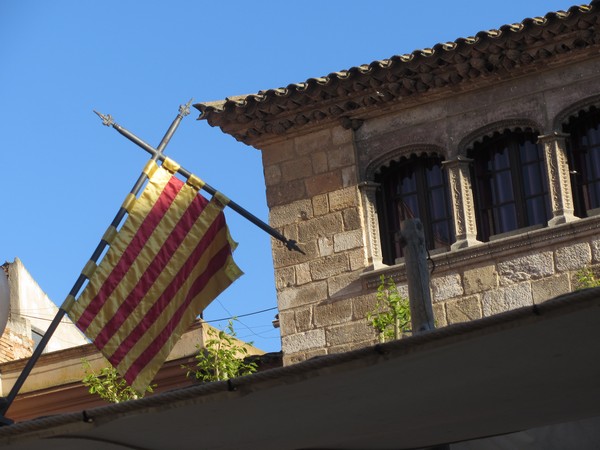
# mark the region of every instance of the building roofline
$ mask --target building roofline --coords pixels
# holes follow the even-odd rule
[[[498,79],[524,75],[540,65],[550,67],[557,63],[558,57],[585,57],[588,49],[599,47],[600,0],[594,0],[588,5],[574,6],[565,11],[551,12],[542,17],[528,18],[519,23],[503,25],[498,29],[482,31],[472,37],[460,38],[452,42],[436,44],[432,47],[354,67],[279,88],[266,90],[253,94],[230,97],[219,101],[201,102],[194,105],[200,112],[199,120],[205,120],[212,126],[218,126],[224,132],[249,145],[254,145],[271,135],[281,135],[312,125],[338,121],[347,128],[353,127],[352,118],[363,116],[381,108],[404,103],[411,98],[419,98],[437,93],[443,95],[489,80],[496,83]]]

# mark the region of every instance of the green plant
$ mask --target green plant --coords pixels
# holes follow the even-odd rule
[[[577,289],[582,289],[594,287],[600,287],[600,279],[597,278],[593,271],[589,268],[584,268],[579,270],[576,274],[577,280]]]
[[[195,367],[182,366],[187,370],[187,377],[193,377],[202,382],[208,382],[225,380],[236,377],[254,373],[257,369],[257,363],[245,359],[248,355],[248,349],[235,338],[236,334],[233,325],[233,321],[230,320],[225,330],[219,330],[212,328],[207,329],[208,338],[205,344],[204,348],[198,346],[199,351],[195,358],[197,362]]]
[[[404,332],[408,331],[407,327],[411,323],[410,307],[408,298],[401,296],[398,292],[396,284],[390,276],[386,284],[385,276],[381,275],[379,284],[376,295],[377,302],[374,310],[368,313],[367,317],[369,324],[378,331],[380,343],[393,339],[399,339]]]
[[[140,394],[127,384],[127,383],[118,373],[114,367],[110,366],[102,368],[99,373],[95,372],[87,360],[81,360],[84,367],[85,376],[82,381],[84,385],[88,388],[89,393],[98,395],[103,399],[113,403],[119,403],[125,401],[138,399],[143,397],[146,392],[152,392],[156,385],[148,386],[145,393]]]

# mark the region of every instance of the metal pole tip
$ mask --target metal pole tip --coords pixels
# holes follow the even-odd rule
[[[106,115],[102,114],[95,110],[92,111],[99,116],[102,120],[103,125],[108,126],[110,126],[114,124],[115,123],[111,115]]]
[[[179,113],[184,117],[190,114],[190,107],[192,103],[193,99],[193,98],[189,100],[187,104],[183,105],[180,105],[179,109]]]

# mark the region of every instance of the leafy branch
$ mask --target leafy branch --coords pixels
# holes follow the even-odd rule
[[[379,284],[376,295],[377,302],[374,310],[368,313],[367,318],[370,325],[378,331],[380,343],[394,339],[399,339],[403,333],[409,331],[410,321],[411,323],[410,307],[408,298],[401,296],[398,292],[396,284],[390,276],[386,284],[385,276],[381,275]]]
[[[202,382],[208,382],[225,380],[236,377],[255,373],[258,367],[256,362],[245,360],[248,355],[248,349],[237,340],[233,325],[233,321],[230,320],[225,330],[217,330],[213,328],[207,329],[208,338],[204,347],[197,346],[199,351],[195,358],[197,362],[195,367],[182,366],[187,370],[186,376],[193,377]]]
[[[582,289],[596,287],[600,287],[600,279],[597,278],[593,271],[589,268],[584,268],[579,270],[576,274],[577,284],[577,289]]]
[[[127,382],[120,376],[115,368],[111,366],[100,369],[99,374],[95,372],[87,360],[83,360],[82,363],[84,367],[85,375],[82,381],[87,388],[90,394],[96,394],[106,401],[113,403],[117,403],[142,398],[146,393],[140,394],[127,384]],[[152,392],[156,385],[146,387],[146,392]]]

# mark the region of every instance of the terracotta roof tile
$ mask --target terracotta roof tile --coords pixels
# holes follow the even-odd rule
[[[527,18],[520,23],[503,25],[498,29],[482,31],[471,37],[459,38],[453,42],[439,43],[431,47],[376,61],[283,87],[261,91],[255,94],[230,97],[220,101],[198,103],[194,105],[200,112],[199,119],[207,120],[211,126],[218,126],[226,133],[251,146],[264,136],[283,133],[312,123],[356,117],[357,113],[366,114],[384,103],[402,101],[409,97],[437,92],[451,86],[467,88],[470,81],[483,80],[491,75],[509,76],[512,72],[517,75],[531,65],[537,63],[549,64],[555,56],[567,53],[585,55],[584,49],[600,46],[600,0],[593,0],[589,5],[573,6],[567,11],[550,12],[543,17]]]

